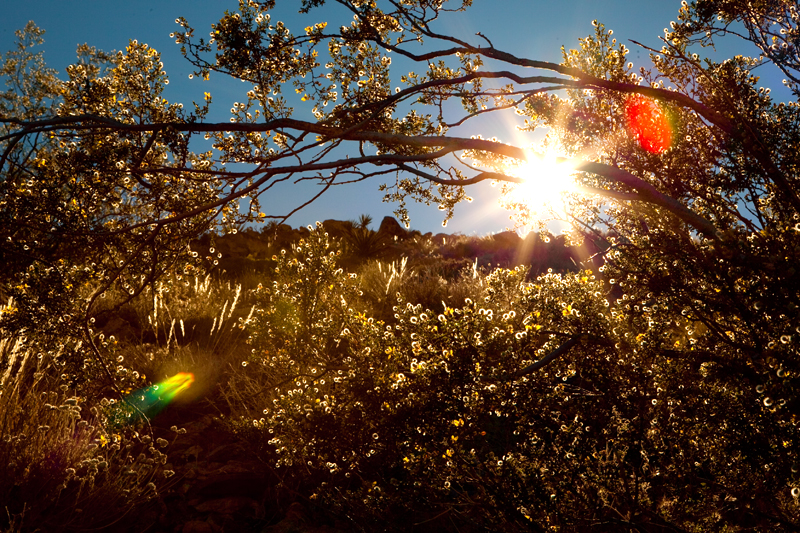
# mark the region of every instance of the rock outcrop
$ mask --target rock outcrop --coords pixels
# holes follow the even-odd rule
[[[345,221],[341,221],[330,219],[322,222],[323,227],[330,237],[337,239],[343,238],[353,227],[352,223]]]
[[[400,225],[400,223],[393,217],[387,216],[383,218],[379,227],[378,234],[392,238],[397,237],[398,240],[405,240],[408,236],[408,231]]]

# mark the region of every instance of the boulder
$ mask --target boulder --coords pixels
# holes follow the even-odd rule
[[[300,239],[302,235],[300,231],[294,229],[287,224],[279,224],[273,231],[269,231],[267,234],[273,250],[273,254],[282,249],[291,249],[291,244]]]
[[[435,235],[434,235],[431,239],[433,243],[434,244],[438,246],[442,246],[446,244],[446,242],[452,237],[448,234],[443,233],[439,233]]]

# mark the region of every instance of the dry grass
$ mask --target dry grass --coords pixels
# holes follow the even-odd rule
[[[0,469],[0,531],[14,532],[39,530],[56,531],[106,527],[118,520],[138,504],[156,495],[155,481],[167,457],[159,452],[138,455],[147,448],[146,442],[130,440],[125,432],[109,433],[103,425],[104,402],[96,401],[95,405],[70,384],[59,371],[59,362],[68,342],[55,352],[40,351],[36,345],[23,338],[0,337]],[[8,313],[14,302],[10,302],[0,310]]]
[[[475,298],[481,291],[485,272],[474,262],[468,265],[464,262],[423,264],[410,267],[407,257],[399,261],[386,262],[376,261],[365,264],[359,272],[360,287],[363,294],[362,305],[368,309],[369,316],[392,323],[394,315],[393,307],[397,305],[398,301],[409,302],[438,313],[442,311],[445,304],[450,307],[460,307],[466,298]]]
[[[129,366],[137,369],[154,381],[159,381],[182,372],[192,372],[196,381],[175,400],[179,402],[190,402],[204,399],[213,403],[229,366],[240,364],[249,354],[247,326],[252,320],[254,305],[245,305],[246,294],[241,285],[228,281],[216,281],[208,276],[202,278],[168,278],[136,302],[137,310],[142,316],[148,342],[130,344],[121,349]]]
[[[168,457],[130,427],[112,426],[121,399],[98,379],[82,376],[100,372],[92,356],[76,339],[63,339],[61,351],[46,352],[24,338],[3,337],[0,331],[0,503],[0,531],[71,530],[106,527],[152,496],[166,483],[161,469]],[[180,403],[202,401],[233,419],[257,420],[279,377],[268,368],[246,367],[251,358],[249,330],[258,314],[254,295],[232,280],[171,275],[151,287],[119,309],[122,295],[109,294],[103,302],[108,314],[97,324],[96,340],[113,374],[127,385],[124,393],[184,372],[193,372],[196,381],[175,400]],[[413,268],[408,258],[390,262],[372,261],[362,266],[355,281],[353,305],[373,318],[392,322],[398,299],[438,311],[445,304],[456,307],[482,291],[483,274],[475,262],[467,269],[463,263],[434,261],[422,256]],[[84,359],[83,370],[61,371],[67,352],[73,365]],[[14,312],[11,300],[0,311]],[[110,331],[125,326],[126,336]],[[333,276],[348,277],[339,270]],[[258,277],[248,281],[258,286]]]

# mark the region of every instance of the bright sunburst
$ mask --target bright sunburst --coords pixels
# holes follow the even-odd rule
[[[552,153],[546,153],[542,155],[531,154],[526,161],[508,172],[517,177],[522,178],[526,181],[508,190],[505,200],[511,207],[522,207],[538,218],[562,211],[564,206],[564,197],[566,193],[575,192],[575,181],[572,175],[575,171],[569,161],[558,157]]]

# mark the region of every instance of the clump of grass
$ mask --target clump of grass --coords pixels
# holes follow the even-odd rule
[[[371,316],[387,321],[393,314],[392,308],[397,303],[397,295],[409,281],[414,274],[408,267],[408,259],[404,258],[399,261],[386,262],[378,261],[371,262],[364,266],[358,274],[363,299],[371,309]]]
[[[398,301],[409,302],[420,305],[425,309],[441,312],[445,305],[452,307],[460,306],[466,298],[475,298],[482,290],[484,272],[477,262],[452,264],[447,262],[436,264],[424,264],[410,268],[408,258],[397,261],[387,262],[375,261],[366,265],[358,272],[359,286],[362,292],[362,302],[371,317],[392,323],[394,319],[394,308]]]

